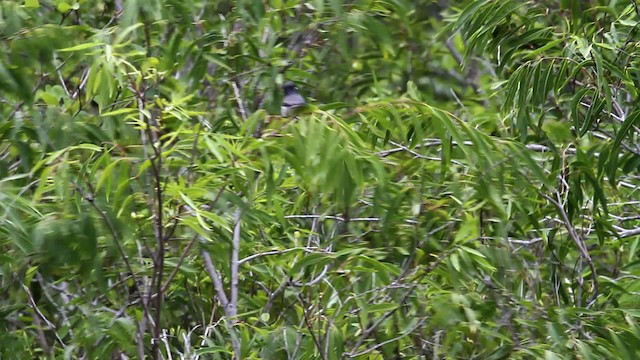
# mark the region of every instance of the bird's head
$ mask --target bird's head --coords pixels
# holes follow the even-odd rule
[[[288,81],[283,84],[283,90],[285,94],[286,95],[292,93],[297,92],[297,88],[295,84],[296,83],[290,82],[292,81]]]

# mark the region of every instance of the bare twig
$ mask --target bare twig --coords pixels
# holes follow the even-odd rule
[[[166,329],[163,329],[161,339],[165,346],[165,347],[167,354],[168,360],[173,360],[171,353],[171,347],[167,339],[168,337],[168,335]]]
[[[232,80],[231,83],[234,93],[238,106],[238,110],[240,113],[243,120],[244,121],[246,121],[248,117],[246,109],[241,94],[240,88],[238,84],[238,80]]]
[[[161,333],[161,320],[162,304],[164,296],[162,290],[162,281],[164,269],[165,251],[164,243],[163,204],[163,195],[161,174],[162,164],[161,144],[158,140],[158,130],[155,118],[151,119],[145,115],[145,91],[138,88],[135,83],[130,87],[135,95],[137,101],[140,121],[145,123],[147,129],[143,129],[143,135],[147,135],[152,141],[150,145],[154,153],[153,157],[149,156],[144,143],[146,136],[143,136],[143,147],[145,150],[145,156],[151,163],[150,167],[153,183],[148,185],[149,189],[148,199],[154,214],[154,228],[156,244],[156,249],[153,259],[153,274],[150,286],[155,287],[155,292],[150,290],[148,294],[147,303],[151,301],[153,296],[155,296],[155,310],[153,322],[152,344],[151,359],[158,359]]]
[[[356,357],[364,355],[373,351],[385,345],[396,341],[410,334],[423,324],[426,320],[426,318],[423,318],[414,326],[409,330],[393,338],[379,343],[360,352],[354,353],[347,355],[349,357]]]
[[[592,273],[593,281],[593,291],[587,304],[587,307],[591,307],[595,302],[597,298],[599,290],[598,275],[594,264],[590,256],[587,248],[582,239],[578,235],[561,203],[560,193],[556,192],[557,199],[554,199],[548,195],[540,192],[541,195],[556,207],[566,229],[570,237],[576,245],[583,259],[586,260]]]
[[[233,322],[238,321],[235,318],[237,311],[239,277],[238,273],[239,263],[239,257],[240,239],[241,223],[240,221],[242,212],[239,208],[234,215],[234,220],[235,224],[232,239],[231,271],[230,299],[229,310],[227,314]]]
[[[205,268],[208,274],[212,281],[219,300],[223,308],[227,309],[229,301],[224,290],[223,284],[221,279],[211,259],[210,254],[204,249],[200,252],[204,262]]]
[[[59,335],[56,330],[55,325],[48,320],[40,310],[37,305],[33,297],[31,292],[27,286],[20,280],[17,273],[13,272],[14,277],[21,285],[26,293],[29,307],[31,307],[35,314],[34,321],[37,327],[36,330],[38,334],[38,339],[45,352],[50,352],[51,348],[46,340],[46,337],[42,329],[41,320],[45,322],[47,325],[53,332],[58,342],[65,348],[66,346],[64,342]]]
[[[306,214],[301,215],[288,215],[283,217],[286,219],[326,219],[339,221],[343,222],[347,220],[342,217],[331,215],[322,215]],[[377,222],[381,220],[379,217],[363,217],[361,218],[350,218],[349,221],[352,222]],[[417,221],[409,219],[404,221],[409,224],[416,224]]]
[[[204,248],[201,252],[206,270],[213,283],[215,291],[228,319],[231,312],[229,300],[224,290],[222,281],[212,261],[209,253]],[[230,334],[234,351],[234,359],[239,360],[240,356],[241,344],[235,333],[235,331],[229,321],[225,321],[225,325]]]
[[[67,96],[71,98],[71,95],[66,85],[65,79],[63,77],[60,70],[59,69],[56,71],[60,81],[61,85]]]
[[[314,331],[308,315],[308,311],[311,310],[311,306],[304,301],[302,295],[298,295],[298,298],[301,303],[303,308],[303,312],[304,322],[313,340],[320,355],[320,359],[326,359],[326,356],[321,345],[319,337],[315,333]]]
[[[198,237],[197,233],[189,242],[183,251],[174,269],[168,277],[163,286],[162,287],[161,292],[164,293],[168,288],[174,277],[175,277],[179,270],[184,260]]]
[[[270,293],[269,298],[262,311],[262,313],[269,313],[270,310],[275,300],[286,288],[289,283],[288,278],[289,277],[285,277],[281,282],[281,283],[276,290]],[[254,326],[257,326],[260,320],[257,320],[254,324]]]
[[[458,64],[458,65],[462,65],[464,61],[462,56],[453,44],[452,39],[453,38],[450,38],[445,41],[445,45],[454,58]]]
[[[636,228],[623,230],[617,235],[622,238],[632,237],[633,236],[640,235],[640,227]]]
[[[255,254],[251,255],[239,260],[238,264],[241,265],[246,262],[248,262],[257,258],[272,255],[276,255],[283,254],[295,251],[303,251],[309,253],[332,254],[332,253],[323,249],[319,247],[294,247],[289,249],[279,250],[273,250]]]
[[[19,102],[14,106],[14,107],[10,114],[8,116],[4,121],[8,123],[12,120],[16,113],[24,106],[25,102],[24,100]],[[47,73],[42,73],[39,78],[38,81],[32,90],[32,94],[35,94],[40,87],[44,82],[45,78],[47,77]]]
[[[138,323],[138,330],[136,335],[137,339],[137,344],[138,357],[142,359],[146,358],[145,357],[144,335],[146,332],[146,325],[147,317],[143,316],[141,320]],[[145,299],[141,299],[141,303],[145,303]]]
[[[386,312],[370,326],[362,331],[361,336],[353,347],[352,351],[348,353],[344,353],[345,356],[350,357],[364,342],[377,328],[381,324],[396,312],[401,307],[399,306]],[[406,302],[410,296],[418,286],[423,278],[434,270],[443,260],[449,256],[450,252],[446,252],[442,253],[437,257],[435,261],[430,264],[413,282],[410,288],[406,292],[398,303],[398,304],[402,304]]]
[[[329,268],[329,264],[328,264],[326,265],[325,265],[322,272],[315,278],[308,282],[304,283],[303,283],[296,281],[291,280],[291,285],[298,287],[312,286],[316,284],[322,280],[326,274]]]
[[[65,90],[70,97],[71,99],[75,99],[79,94],[81,90],[85,87],[89,77],[91,70],[90,68],[85,71],[85,73],[81,79],[82,79],[76,90],[75,90],[73,94],[69,95],[68,91],[65,87]],[[63,81],[62,77],[61,76],[61,81]]]
[[[105,212],[96,204],[94,195],[95,191],[91,183],[89,182],[85,182],[91,193],[89,194],[83,191],[83,190],[78,184],[74,183],[74,186],[83,198],[95,209],[106,225],[112,237],[130,275],[133,281],[133,285],[136,292],[140,297],[142,299],[144,299],[144,294],[139,286],[139,282],[135,275],[135,273],[127,255],[122,245],[117,231],[115,225],[106,212]],[[145,301],[142,301],[143,309],[145,313],[145,316],[149,316],[149,310]]]
[[[86,182],[91,192],[91,195],[86,193],[75,183],[75,187],[80,193],[83,198],[96,210],[107,226],[122,258],[129,273],[133,281],[133,286],[140,299],[143,309],[143,315],[141,319],[138,323],[138,332],[136,333],[137,341],[137,349],[139,358],[144,358],[144,334],[146,331],[146,320],[151,316],[145,296],[140,287],[127,255],[121,243],[117,232],[115,226],[108,215],[97,206],[93,193],[95,193],[90,182]]]

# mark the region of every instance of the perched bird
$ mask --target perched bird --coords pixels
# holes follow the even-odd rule
[[[283,84],[284,97],[281,106],[281,115],[284,117],[289,117],[296,116],[304,105],[306,105],[306,101],[299,93],[296,86],[293,82],[288,81]]]

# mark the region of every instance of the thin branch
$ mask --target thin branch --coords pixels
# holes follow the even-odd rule
[[[640,280],[640,276],[634,275],[623,275],[613,279],[616,281],[618,281],[626,279]]]
[[[204,249],[200,252],[204,262],[205,269],[212,281],[219,300],[221,304],[225,310],[225,315],[229,303],[228,299],[224,290],[222,281],[211,259],[210,254]]]
[[[426,318],[421,319],[416,325],[409,330],[398,336],[388,340],[379,343],[371,347],[359,352],[350,354],[346,354],[347,357],[356,357],[364,355],[373,351],[385,345],[396,341],[410,334],[423,324],[426,320]]]
[[[168,287],[178,272],[184,260],[198,237],[197,233],[189,242],[183,251],[183,252],[180,257],[177,264],[171,274],[169,275],[161,289],[161,293],[165,293],[168,288]]]
[[[303,299],[301,294],[299,294],[298,297],[303,307],[303,312],[304,322],[313,340],[320,355],[320,358],[324,360],[326,357],[321,345],[319,339],[314,332],[307,313],[311,308]]]
[[[147,318],[145,315],[138,323],[138,330],[136,335],[137,339],[137,345],[136,343],[138,355],[139,358],[144,359],[145,357],[145,348],[144,344],[145,344],[144,340],[145,336],[144,335],[146,332],[146,324]],[[139,300],[143,303],[145,303],[145,299]]]
[[[299,287],[312,286],[318,283],[323,279],[327,272],[329,267],[329,264],[328,264],[324,266],[323,270],[317,277],[310,281],[306,283],[302,283],[297,281],[293,281],[293,280],[290,282],[292,286]]]
[[[60,69],[56,70],[56,71],[60,81],[61,85],[67,96],[67,97],[71,98],[71,95],[67,87],[64,79],[62,75]]]
[[[238,84],[238,80],[232,80],[231,83],[234,93],[238,105],[238,109],[240,113],[243,120],[244,121],[248,120],[247,112],[242,98],[240,89]]]
[[[169,344],[168,339],[167,341],[168,335],[166,329],[163,329],[162,332],[161,340],[164,344],[166,349],[168,360],[173,360],[171,352],[171,347]]]
[[[24,99],[23,101],[18,102],[14,107],[10,114],[8,116],[4,121],[7,123],[11,121],[17,112],[21,110],[25,103]],[[39,78],[38,81],[32,90],[32,95],[35,94],[40,87],[44,82],[45,78],[47,77],[47,73],[42,73]]]
[[[300,250],[308,253],[331,254],[333,252],[326,251],[321,248],[317,247],[296,247],[283,250],[276,250],[268,251],[251,255],[239,260],[237,264],[241,265],[246,262],[248,262],[257,258],[272,255],[278,255]]]
[[[436,259],[436,260],[429,265],[418,278],[414,280],[411,286],[397,304],[404,304],[420,283],[423,278],[434,270],[443,260],[449,256],[450,252],[448,251],[440,254]],[[345,357],[359,348],[364,342],[377,328],[381,324],[396,312],[401,306],[398,306],[388,311],[379,318],[370,326],[362,331],[363,332],[350,353],[344,353]]]
[[[306,214],[301,215],[287,215],[283,217],[286,219],[326,219],[340,221],[342,222],[347,221],[343,217],[331,215],[322,215]],[[361,218],[350,218],[349,221],[352,222],[377,222],[382,220],[378,217],[363,217]],[[417,221],[409,219],[404,221],[409,224],[417,224]]]
[[[37,327],[36,331],[38,332],[38,338],[42,345],[45,352],[50,352],[51,348],[48,344],[46,340],[46,336],[42,330],[42,326],[40,320],[44,321],[54,334],[58,342],[65,348],[66,346],[64,342],[59,335],[56,330],[55,325],[48,320],[40,310],[37,305],[33,297],[31,292],[27,286],[21,281],[16,272],[12,272],[14,277],[21,285],[26,293],[29,307],[31,307],[35,314],[34,319]]]
[[[396,146],[403,150],[412,154],[416,158],[422,159],[426,159],[430,160],[433,158],[428,157],[418,153],[399,143],[393,141],[389,141],[392,145]]]
[[[213,283],[217,295],[220,302],[223,307],[226,317],[230,318],[229,314],[231,313],[230,304],[229,300],[224,290],[222,281],[212,261],[209,253],[204,248],[201,252],[206,270]],[[241,344],[235,333],[235,331],[229,321],[225,321],[225,325],[231,337],[232,345],[234,349],[234,359],[239,360],[240,358]]]
[[[141,319],[138,323],[138,330],[136,334],[137,340],[137,348],[139,358],[144,358],[144,334],[146,331],[146,322],[151,316],[145,296],[140,287],[126,253],[121,243],[116,229],[109,216],[96,205],[94,195],[90,195],[83,192],[81,188],[76,183],[75,185],[76,189],[80,192],[81,196],[95,209],[106,224],[113,238],[117,248],[133,281],[134,288],[140,299],[143,309],[143,315]],[[96,193],[90,182],[86,183],[92,193]]]
[[[114,223],[112,222],[110,217],[96,204],[94,195],[95,191],[91,183],[86,181],[87,186],[91,192],[91,194],[87,194],[78,184],[74,182],[74,187],[80,194],[80,196],[84,199],[95,209],[106,225],[112,237],[130,275],[133,281],[134,288],[140,299],[144,299],[144,294],[139,286],[139,282],[136,277],[133,268],[125,251],[122,245]],[[145,316],[149,316],[149,310],[145,301],[142,301],[143,309],[145,313]]]
[[[414,158],[435,161],[442,161],[442,158],[423,155],[399,143],[392,141],[388,142],[397,147],[398,148],[379,152],[386,155],[382,157],[387,156],[392,153],[399,152],[395,150],[400,150],[408,152],[414,156]],[[463,164],[456,160],[449,160],[454,164],[462,166]],[[424,146],[422,146],[419,143],[415,148],[417,149]]]
[[[594,304],[597,298],[599,291],[599,285],[597,271],[586,246],[582,240],[578,235],[560,201],[560,194],[556,192],[557,200],[541,192],[538,192],[547,200],[556,207],[560,215],[564,225],[570,237],[576,245],[581,255],[587,262],[592,273],[594,288],[586,307],[588,308]]]
[[[232,240],[231,268],[230,271],[231,277],[230,294],[229,313],[227,314],[233,322],[238,321],[235,318],[237,311],[239,277],[238,273],[239,265],[239,257],[240,239],[241,223],[240,221],[242,212],[239,208],[234,215],[234,221],[235,223]]]
[[[147,303],[151,301],[153,296],[155,296],[155,310],[153,322],[152,345],[152,349],[151,356],[154,360],[158,358],[161,332],[161,315],[163,298],[162,287],[162,281],[164,269],[165,251],[164,245],[163,204],[163,195],[161,174],[162,164],[161,144],[159,144],[158,137],[157,124],[154,118],[149,118],[145,113],[145,91],[140,89],[133,84],[131,88],[136,97],[139,115],[140,120],[145,123],[147,129],[143,129],[143,134],[147,134],[151,140],[151,147],[154,153],[152,158],[145,149],[145,156],[151,163],[150,169],[153,180],[153,184],[146,184],[150,186],[148,197],[154,213],[154,228],[156,244],[156,251],[153,257],[153,274],[151,282],[151,287],[155,287],[155,292],[150,290],[148,294]],[[146,149],[145,142],[143,137],[143,148]]]
[[[348,303],[350,299],[348,297],[345,301],[341,301],[339,297],[337,297],[338,308],[333,312],[333,316],[330,319],[325,331],[325,353],[329,354],[329,346],[331,342],[331,330],[334,326],[336,320],[342,312],[342,310],[346,303]],[[329,281],[325,281],[332,289],[335,293],[339,292],[331,285]],[[353,283],[349,284],[353,286]]]
[[[450,38],[445,41],[445,45],[456,61],[458,65],[462,66],[463,62],[463,57],[455,47],[452,42],[452,38]]]
[[[632,229],[630,229],[622,231],[618,234],[619,237],[624,238],[640,235],[640,227]]]
[[[91,70],[92,69],[88,68],[82,78],[82,79],[76,90],[70,96],[71,99],[75,99],[79,94],[81,90],[85,87],[89,77]],[[63,81],[62,77],[60,81]],[[67,92],[68,95],[68,90],[65,89]]]
[[[262,313],[268,313],[273,305],[275,298],[279,296],[286,288],[289,284],[288,277],[285,277],[281,282],[281,283],[278,288],[269,295],[269,298],[262,311]],[[254,324],[256,327],[261,320],[257,320]]]

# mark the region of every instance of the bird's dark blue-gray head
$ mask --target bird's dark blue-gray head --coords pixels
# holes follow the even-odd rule
[[[288,81],[283,84],[283,90],[285,95],[287,95],[298,92],[297,91],[297,88],[295,84],[296,83],[290,82],[292,81]]]

